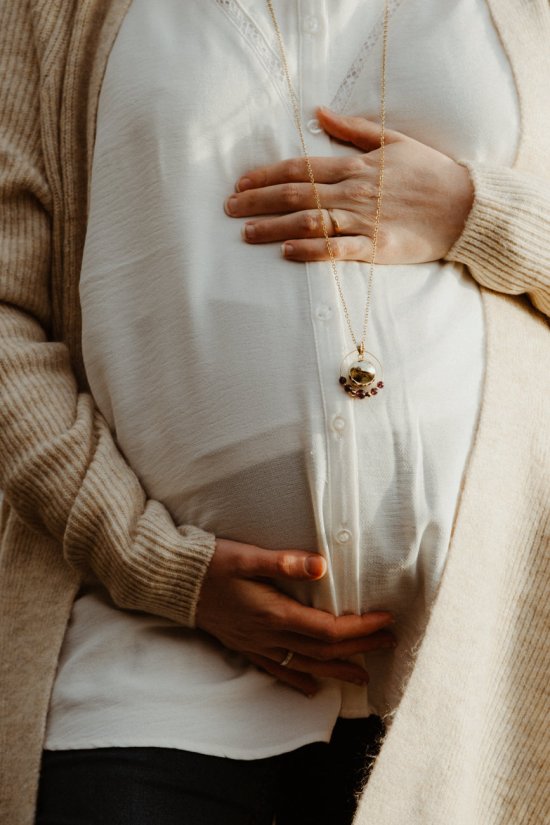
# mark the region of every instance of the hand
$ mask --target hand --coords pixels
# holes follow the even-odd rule
[[[213,635],[228,648],[244,654],[249,660],[281,681],[308,695],[316,694],[318,688],[314,677],[331,677],[359,684],[368,683],[368,675],[364,669],[345,659],[356,654],[395,646],[395,639],[391,633],[381,631],[393,621],[392,615],[384,611],[371,612],[361,616],[351,615],[336,617],[327,612],[305,606],[279,591],[269,580],[278,579],[315,581],[326,573],[326,563],[320,555],[296,550],[268,550],[219,538],[202,587],[196,617],[196,626]],[[289,651],[295,654],[287,667],[280,665]]]
[[[397,131],[386,130],[385,167],[380,223],[375,261],[382,264],[406,264],[433,261],[444,257],[461,233],[473,201],[473,188],[467,169],[444,154]],[[375,220],[380,158],[380,125],[361,117],[344,117],[319,108],[317,118],[327,133],[360,149],[365,153],[342,157],[318,157],[311,160],[329,235],[334,234],[327,208],[332,210],[341,229],[339,237],[332,241],[335,259],[370,262],[372,255],[372,239]],[[282,246],[285,257],[297,261],[317,261],[329,259],[320,218],[315,202],[304,158],[295,158],[246,172],[236,185],[236,192],[226,200],[226,213],[234,217],[249,217],[257,215],[277,215],[247,221],[243,229],[243,238],[250,243],[293,242]]]

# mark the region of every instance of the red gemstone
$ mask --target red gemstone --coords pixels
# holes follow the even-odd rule
[[[356,396],[359,398],[364,398],[365,396],[365,392],[361,390],[360,390],[356,392]]]
[[[378,391],[376,388],[373,388],[371,391],[371,395],[377,395]]]
[[[381,389],[384,387],[384,383],[381,381],[379,381],[377,385],[378,388]]]

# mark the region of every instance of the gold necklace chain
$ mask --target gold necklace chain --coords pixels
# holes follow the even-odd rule
[[[330,237],[328,233],[326,222],[303,131],[299,101],[291,78],[281,32],[274,9],[272,0],[266,0],[275,31],[294,115],[294,119],[299,135],[308,175],[314,194],[315,203],[319,215],[332,270],[350,336],[361,362],[365,359],[365,350],[374,274],[374,269],[380,220],[385,163],[386,77],[387,50],[389,19],[388,0],[384,0],[382,63],[380,87],[380,154],[379,175],[375,219],[372,240],[372,251],[362,332],[359,342],[354,332],[349,311],[346,303]],[[350,368],[348,377],[340,376],[340,382],[348,393],[355,397],[368,397],[377,393],[377,389],[382,389],[383,381],[376,382],[378,369],[370,362],[368,370],[360,368],[356,361]]]

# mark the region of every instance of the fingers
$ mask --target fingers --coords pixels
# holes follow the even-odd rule
[[[370,262],[372,258],[373,240],[366,232],[373,231],[364,218],[346,210],[333,209],[340,229],[344,234],[335,235],[332,221],[326,209],[322,211],[322,216],[316,208],[273,218],[249,221],[243,226],[242,235],[246,243],[257,244],[285,241],[281,247],[282,256],[289,260],[304,262],[310,262],[331,260],[324,234],[323,219],[335,259]],[[375,262],[384,264],[390,262],[388,258],[388,233],[379,229]]]
[[[343,141],[351,143],[367,152],[380,148],[381,127],[378,123],[359,116],[343,116],[323,107],[319,107],[316,112],[320,124],[328,134]],[[392,143],[404,138],[398,131],[385,129],[385,143]]]
[[[319,688],[315,679],[310,674],[281,666],[280,664],[267,657],[253,653],[246,653],[247,658],[258,667],[273,676],[279,681],[301,692],[308,697],[312,697],[317,693]]]
[[[321,663],[394,646],[396,641],[388,630],[393,621],[392,613],[384,610],[371,611],[362,615],[335,616],[328,612],[304,605],[267,583],[264,579],[313,579],[321,577],[326,571],[326,561],[319,555],[296,550],[269,550],[218,538],[215,552],[202,588],[197,615],[197,626],[213,634],[231,649],[249,651],[261,656],[272,650],[288,650]],[[227,615],[234,617],[228,622]]]
[[[285,658],[286,650],[274,650],[270,657],[255,653],[244,653],[249,660],[282,682],[301,691],[307,695],[311,695],[318,690],[316,682],[311,677],[336,679],[360,686],[366,686],[369,682],[369,674],[364,668],[354,662],[334,657],[326,661],[322,661],[296,653],[294,653],[288,665],[282,665],[281,660]]]
[[[236,182],[235,191],[241,193],[247,190],[265,187],[286,182],[309,182],[310,180],[305,159],[303,157],[287,159],[268,166],[248,171]],[[359,155],[344,157],[311,157],[310,161],[316,183],[334,184],[363,173],[365,164]]]
[[[310,182],[306,161],[304,157],[295,157],[245,172],[235,185],[235,191],[239,196],[248,191],[272,187],[277,185]],[[379,124],[362,117],[342,116],[323,108],[317,110],[320,124],[330,135],[344,141],[353,143],[358,147],[368,152],[379,148],[381,129]],[[358,154],[334,157],[311,157],[310,161],[315,180],[319,184],[334,184],[363,176],[369,163],[367,158]],[[244,213],[238,210],[250,201],[238,197],[234,202],[235,208],[225,209],[232,217],[255,212]],[[401,133],[386,129],[385,134],[386,144],[406,139]],[[289,197],[294,197],[292,188]],[[261,210],[257,209],[256,214],[260,214]]]
[[[363,637],[350,639],[338,642],[327,642],[319,641],[296,634],[291,634],[277,637],[282,649],[291,650],[295,653],[310,660],[314,660],[321,663],[325,663],[337,659],[346,659],[359,654],[370,653],[378,651],[393,649],[397,646],[397,641],[393,634],[387,631],[382,631]]]
[[[344,260],[370,262],[372,258],[373,243],[371,238],[363,235],[333,237],[330,239],[333,255],[336,260]],[[310,262],[330,260],[330,257],[325,239],[294,239],[284,242],[281,248],[283,256],[288,260],[304,262]],[[377,263],[385,263],[385,258],[379,242],[376,257]]]
[[[317,111],[319,123],[328,134],[342,141],[353,144],[367,153],[380,148],[381,128],[379,123],[360,116],[348,116],[340,115],[321,106]],[[245,172],[235,185],[235,191],[239,193],[258,188],[267,187],[286,182],[309,182],[309,176],[305,157],[295,157]],[[310,161],[315,180],[320,184],[332,184],[363,175],[367,161],[365,157],[358,154],[333,157],[311,157]],[[387,144],[407,139],[402,133],[385,128],[385,140]]]
[[[313,639],[332,645],[350,640],[356,642],[378,631],[389,627],[394,622],[393,615],[387,611],[373,611],[360,615],[352,615],[336,616],[328,612],[311,607],[307,607],[288,597],[281,597],[276,614],[273,618],[273,629],[277,632],[286,632]],[[284,646],[294,649],[290,639],[285,637],[283,644],[277,642],[277,646]],[[338,650],[334,655],[351,655],[346,647],[346,654]],[[362,648],[353,652],[363,652]],[[309,650],[301,651],[310,654]]]
[[[285,579],[290,580],[315,580],[321,578],[326,572],[327,568],[326,561],[319,554],[310,554],[305,551],[275,551],[263,550],[255,555],[254,559],[241,559],[240,574],[248,577]]]
[[[333,678],[360,686],[368,685],[369,679],[368,672],[358,665],[351,662],[337,660],[325,663],[316,661],[299,655],[294,655],[289,666],[284,666],[273,659],[253,653],[246,653],[247,658],[257,666],[271,674],[280,681],[293,687],[310,696],[314,695],[319,689],[315,678]]]
[[[258,578],[301,580],[315,580],[323,577],[327,569],[327,564],[323,557],[317,554],[299,550],[269,550],[228,540],[218,539],[216,543],[216,551],[210,565],[210,575],[225,577],[236,576],[253,579]]]
[[[283,256],[289,260],[305,262],[330,260],[330,256],[325,236],[325,230],[329,238],[333,254],[336,260],[348,260],[370,262],[372,258],[373,246],[372,234],[374,230],[371,219],[366,217],[363,213],[343,208],[319,209],[315,208],[267,218],[250,220],[242,226],[242,237],[247,243],[254,244],[270,243],[284,241],[281,249]],[[379,229],[377,239],[376,262],[387,263],[388,232]],[[335,233],[335,224],[331,212],[337,222],[338,234]]]
[[[329,236],[335,236],[333,221],[327,209],[312,209],[263,220],[246,221],[242,231],[243,239],[250,243],[267,243],[291,239],[323,238],[325,228]],[[361,231],[361,224],[352,213],[348,213],[341,210],[331,210],[337,219],[339,228],[350,234]]]
[[[262,215],[286,213],[315,208],[316,204],[313,189],[310,182],[284,182],[277,184],[249,190],[231,195],[226,201],[224,206],[226,213],[231,217],[246,217],[256,215]],[[330,203],[338,206],[338,198],[341,194],[338,185],[318,184],[317,189],[322,203]]]

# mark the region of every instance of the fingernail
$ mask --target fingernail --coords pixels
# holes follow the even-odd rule
[[[287,257],[293,254],[294,250],[293,244],[285,243],[282,246],[282,252],[285,257]]]
[[[253,181],[246,177],[242,177],[238,182],[236,188],[237,192],[241,192],[245,190],[249,189],[253,187]]]
[[[321,577],[324,573],[326,568],[325,563],[321,556],[312,555],[307,557],[304,563],[304,567],[307,574],[311,576],[316,578]]]
[[[253,239],[256,235],[256,229],[254,225],[246,223],[244,227],[244,234],[247,239]]]
[[[230,196],[227,200],[225,204],[225,208],[227,213],[229,214],[233,214],[236,208],[237,202],[237,198],[234,196]]]

